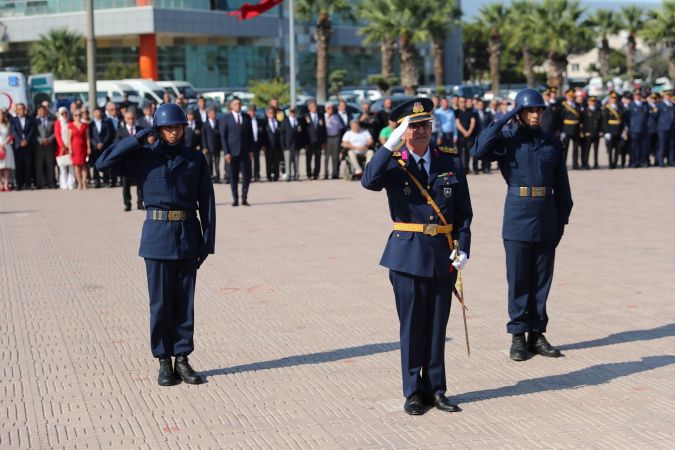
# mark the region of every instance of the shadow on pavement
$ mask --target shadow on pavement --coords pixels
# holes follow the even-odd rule
[[[9,211],[0,211],[0,215],[11,214],[18,214],[29,213],[33,213],[36,211],[34,210],[11,210]]]
[[[567,350],[582,349],[625,343],[627,342],[656,340],[661,338],[675,336],[675,324],[671,323],[666,325],[650,329],[642,330],[633,330],[612,334],[603,338],[575,343],[558,346],[561,351]]]
[[[277,205],[284,204],[296,204],[309,203],[322,202],[344,200],[350,199],[352,197],[333,197],[329,198],[318,198],[310,199],[288,200],[265,202],[251,202],[251,206]],[[221,202],[216,204],[216,206],[230,205],[232,202]]]
[[[498,398],[552,391],[571,389],[587,386],[597,386],[618,378],[670,365],[675,363],[675,355],[665,355],[644,357],[640,360],[596,365],[570,373],[523,380],[514,385],[491,389],[460,394],[452,398],[462,403],[467,403]]]
[[[297,366],[311,364],[317,364],[358,357],[366,356],[398,350],[400,347],[399,342],[387,342],[385,343],[369,344],[360,346],[302,355],[291,356],[268,361],[258,362],[237,366],[212,370],[201,372],[204,376],[213,376],[231,374],[245,372],[280,368]]]

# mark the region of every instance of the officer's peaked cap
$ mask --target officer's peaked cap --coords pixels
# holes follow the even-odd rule
[[[522,90],[516,95],[515,100],[515,108],[544,108],[547,106],[543,98],[542,94],[538,91],[531,88],[527,88]]]
[[[432,121],[432,114],[434,107],[432,99],[419,97],[404,102],[392,110],[389,119],[400,124],[407,116],[410,123],[425,121]]]
[[[187,117],[183,109],[179,105],[172,103],[165,103],[160,105],[155,113],[153,122],[156,127],[179,125],[188,125]]]

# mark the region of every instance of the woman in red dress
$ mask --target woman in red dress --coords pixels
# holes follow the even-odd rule
[[[81,122],[81,110],[75,110],[73,114],[73,121],[68,124],[70,132],[71,154],[72,162],[75,169],[75,176],[77,181],[78,189],[82,190],[87,189],[87,174],[86,157],[90,152],[88,124]]]

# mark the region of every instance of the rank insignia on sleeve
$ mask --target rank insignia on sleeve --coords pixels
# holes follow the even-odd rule
[[[453,147],[443,146],[438,148],[443,153],[455,155],[458,154],[458,151],[456,147]]]

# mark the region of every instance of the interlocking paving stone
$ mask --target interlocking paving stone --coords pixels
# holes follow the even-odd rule
[[[500,232],[505,185],[498,173],[469,177],[474,213],[472,257],[464,273],[472,356],[466,357],[461,312],[453,305],[446,349],[448,395],[463,406],[463,413],[449,414],[433,410],[421,417],[405,416],[399,376],[398,323],[386,270],[377,265],[390,228],[385,194],[365,191],[359,184],[339,180],[252,184],[249,208],[230,208],[229,185],[216,185],[218,221],[216,254],[209,257],[198,274],[196,308],[196,350],[190,360],[209,377],[206,385],[163,388],[156,385],[156,361],[150,357],[148,338],[148,302],[144,263],[137,255],[143,212],[123,213],[120,188],[82,192],[26,191],[0,194],[0,395],[0,448],[126,449],[249,448],[448,448],[469,449],[590,448],[671,448],[675,438],[675,293],[674,169],[570,171],[575,206],[558,254],[549,305],[549,340],[560,346],[567,357],[553,360],[536,357],[522,364],[508,360],[505,261]]]

